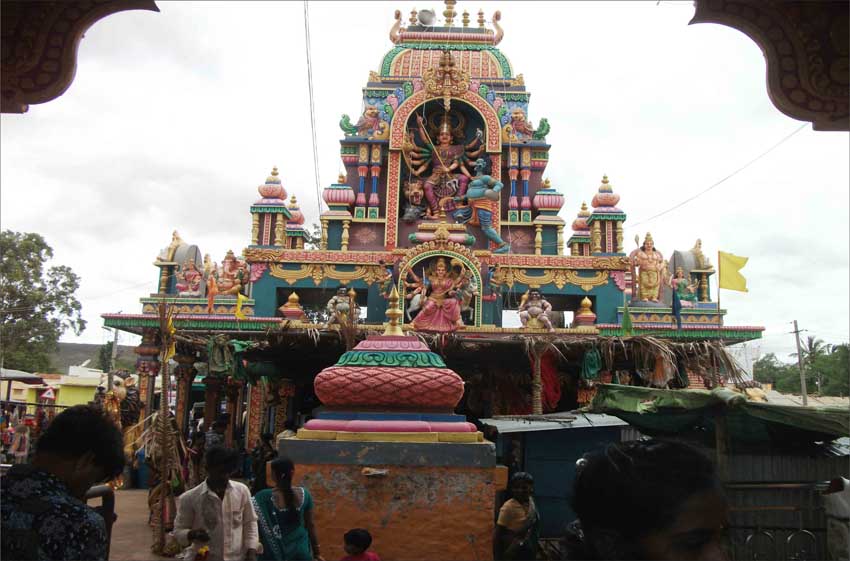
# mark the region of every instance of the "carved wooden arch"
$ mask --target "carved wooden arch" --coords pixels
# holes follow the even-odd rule
[[[406,288],[405,283],[408,271],[412,270],[416,265],[424,260],[436,257],[445,257],[450,260],[457,259],[470,269],[477,283],[479,293],[474,297],[475,304],[473,322],[474,326],[480,326],[482,322],[482,306],[483,280],[481,274],[481,263],[467,247],[454,243],[446,243],[428,242],[408,251],[399,264],[399,274],[397,288],[400,296],[399,307],[403,312],[406,306]]]
[[[3,2],[2,32],[0,36],[2,47],[0,98],[0,113],[25,113],[30,105],[48,102],[60,96],[70,87],[75,75],[79,43],[86,31],[97,21],[112,14],[129,10],[142,10],[159,11],[154,0],[122,0],[39,2],[14,0]]]
[[[813,123],[814,130],[829,131],[850,131],[850,97],[848,73],[848,21],[850,10],[846,1],[790,2],[766,2],[762,0],[696,0],[696,13],[690,23],[716,23],[739,30],[755,42],[762,50],[766,59],[768,95],[777,109],[792,118]]]
[[[481,116],[485,126],[485,150],[489,153],[501,153],[502,148],[501,141],[501,127],[497,113],[489,103],[479,95],[466,89],[460,96],[454,96],[450,99],[461,101],[470,106]],[[416,92],[408,98],[399,106],[394,115],[391,124],[389,150],[394,151],[401,150],[404,142],[405,128],[409,117],[421,106],[431,100],[441,100],[430,95],[425,89]]]

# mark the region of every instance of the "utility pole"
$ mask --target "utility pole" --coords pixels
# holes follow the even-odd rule
[[[119,333],[118,329],[114,329],[113,345],[111,349],[111,355],[109,367],[109,370],[107,374],[108,386],[107,391],[113,391],[113,373],[115,369],[116,355],[117,357],[118,339]]]
[[[799,335],[800,331],[797,324],[797,320],[793,320],[794,329],[793,333],[795,334],[797,353],[797,358],[800,376],[801,387],[803,406],[807,406],[807,393],[806,382],[803,368],[801,348]]]

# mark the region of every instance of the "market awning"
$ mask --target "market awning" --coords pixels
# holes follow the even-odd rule
[[[594,428],[616,426],[624,426],[628,424],[615,416],[602,414],[582,413],[558,413],[547,415],[509,416],[481,419],[482,424],[493,427],[501,434],[557,430]]]
[[[0,368],[0,381],[19,381],[28,384],[39,385],[45,383],[42,377],[35,374],[17,370],[2,368]]]
[[[850,410],[845,407],[804,407],[748,401],[744,395],[725,388],[711,390],[667,390],[609,384],[596,385],[597,393],[586,411],[615,415],[644,433],[655,436],[677,436],[707,440],[715,438],[715,419],[721,415],[725,416],[727,433],[732,442],[765,443],[788,446],[831,441],[837,438],[850,436]]]

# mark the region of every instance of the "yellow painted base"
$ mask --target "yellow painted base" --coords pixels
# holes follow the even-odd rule
[[[299,429],[296,437],[300,440],[327,440],[350,441],[375,442],[444,443],[484,443],[483,433],[479,432],[456,433],[420,432],[360,432],[328,431],[304,429]]]

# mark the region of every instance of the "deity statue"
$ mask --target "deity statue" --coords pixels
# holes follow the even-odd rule
[[[353,296],[349,294],[345,286],[340,286],[334,296],[327,303],[326,308],[329,315],[328,325],[335,324],[341,324],[350,322],[356,323],[359,318],[360,313],[360,309]]]
[[[647,233],[642,246],[631,252],[629,258],[632,274],[632,299],[636,301],[660,302],[661,292],[661,287],[665,279],[667,265],[661,253],[654,248],[654,244],[651,234]]]
[[[421,177],[430,169],[430,173],[427,177],[424,184],[425,195],[432,215],[436,215],[440,209],[440,201],[447,197],[463,196],[466,192],[471,175],[465,163],[483,153],[483,133],[479,128],[474,139],[466,145],[462,143],[465,121],[460,114],[445,113],[438,127],[431,123],[431,132],[436,134],[437,144],[435,145],[426,131],[426,124],[421,115],[417,115],[419,137],[424,146],[419,146],[408,141],[406,156],[414,176]],[[455,208],[450,204],[443,209],[451,212]],[[456,126],[452,126],[454,121],[458,122]]]
[[[511,119],[510,124],[512,128],[512,131],[517,138],[521,140],[526,140],[532,138],[534,131],[531,124],[527,119],[524,110],[520,107],[516,107],[511,112]]]
[[[702,244],[701,239],[697,239],[694,246],[691,251],[695,258],[696,269],[709,270],[713,268],[711,264],[709,259],[703,254],[702,249]]]
[[[547,300],[543,299],[540,291],[532,288],[524,298],[523,298],[519,308],[519,315],[523,328],[537,328],[540,324],[552,333],[554,329],[550,316],[552,309],[551,305]]]
[[[356,131],[358,136],[364,136],[368,135],[370,131],[379,131],[380,122],[379,111],[377,107],[371,105],[367,105],[363,113],[355,126],[357,130]]]
[[[492,253],[507,253],[510,249],[510,245],[502,239],[497,231],[493,226],[493,216],[499,212],[499,194],[503,187],[502,183],[483,173],[488,163],[482,158],[475,161],[475,176],[470,184],[465,196],[454,198],[455,202],[461,202],[468,206],[458,209],[455,214],[457,221],[464,224],[468,223],[480,225],[482,231],[488,239],[498,246]]]
[[[418,179],[415,179],[405,182],[403,192],[407,202],[406,203],[403,210],[402,220],[408,223],[412,223],[426,216],[431,214],[431,210],[426,205],[424,199],[424,191],[422,181]]]
[[[680,301],[682,307],[694,307],[697,300],[697,290],[699,281],[692,283],[686,278],[682,267],[677,267],[675,273],[674,277],[670,279],[670,287],[674,290]]]
[[[236,295],[240,293],[245,282],[246,272],[246,267],[244,262],[236,258],[232,250],[229,250],[224,258],[217,282],[217,293],[223,295]]]
[[[188,259],[178,272],[176,287],[179,296],[199,296],[201,291],[202,273],[196,268],[194,259]]]
[[[421,310],[412,322],[414,327],[418,330],[444,332],[448,332],[463,328],[464,324],[461,315],[461,303],[457,296],[458,290],[463,283],[463,274],[450,270],[445,257],[438,257],[427,271],[423,271],[423,277],[418,277],[411,268],[408,272],[408,278],[413,280],[405,285],[426,298]]]

